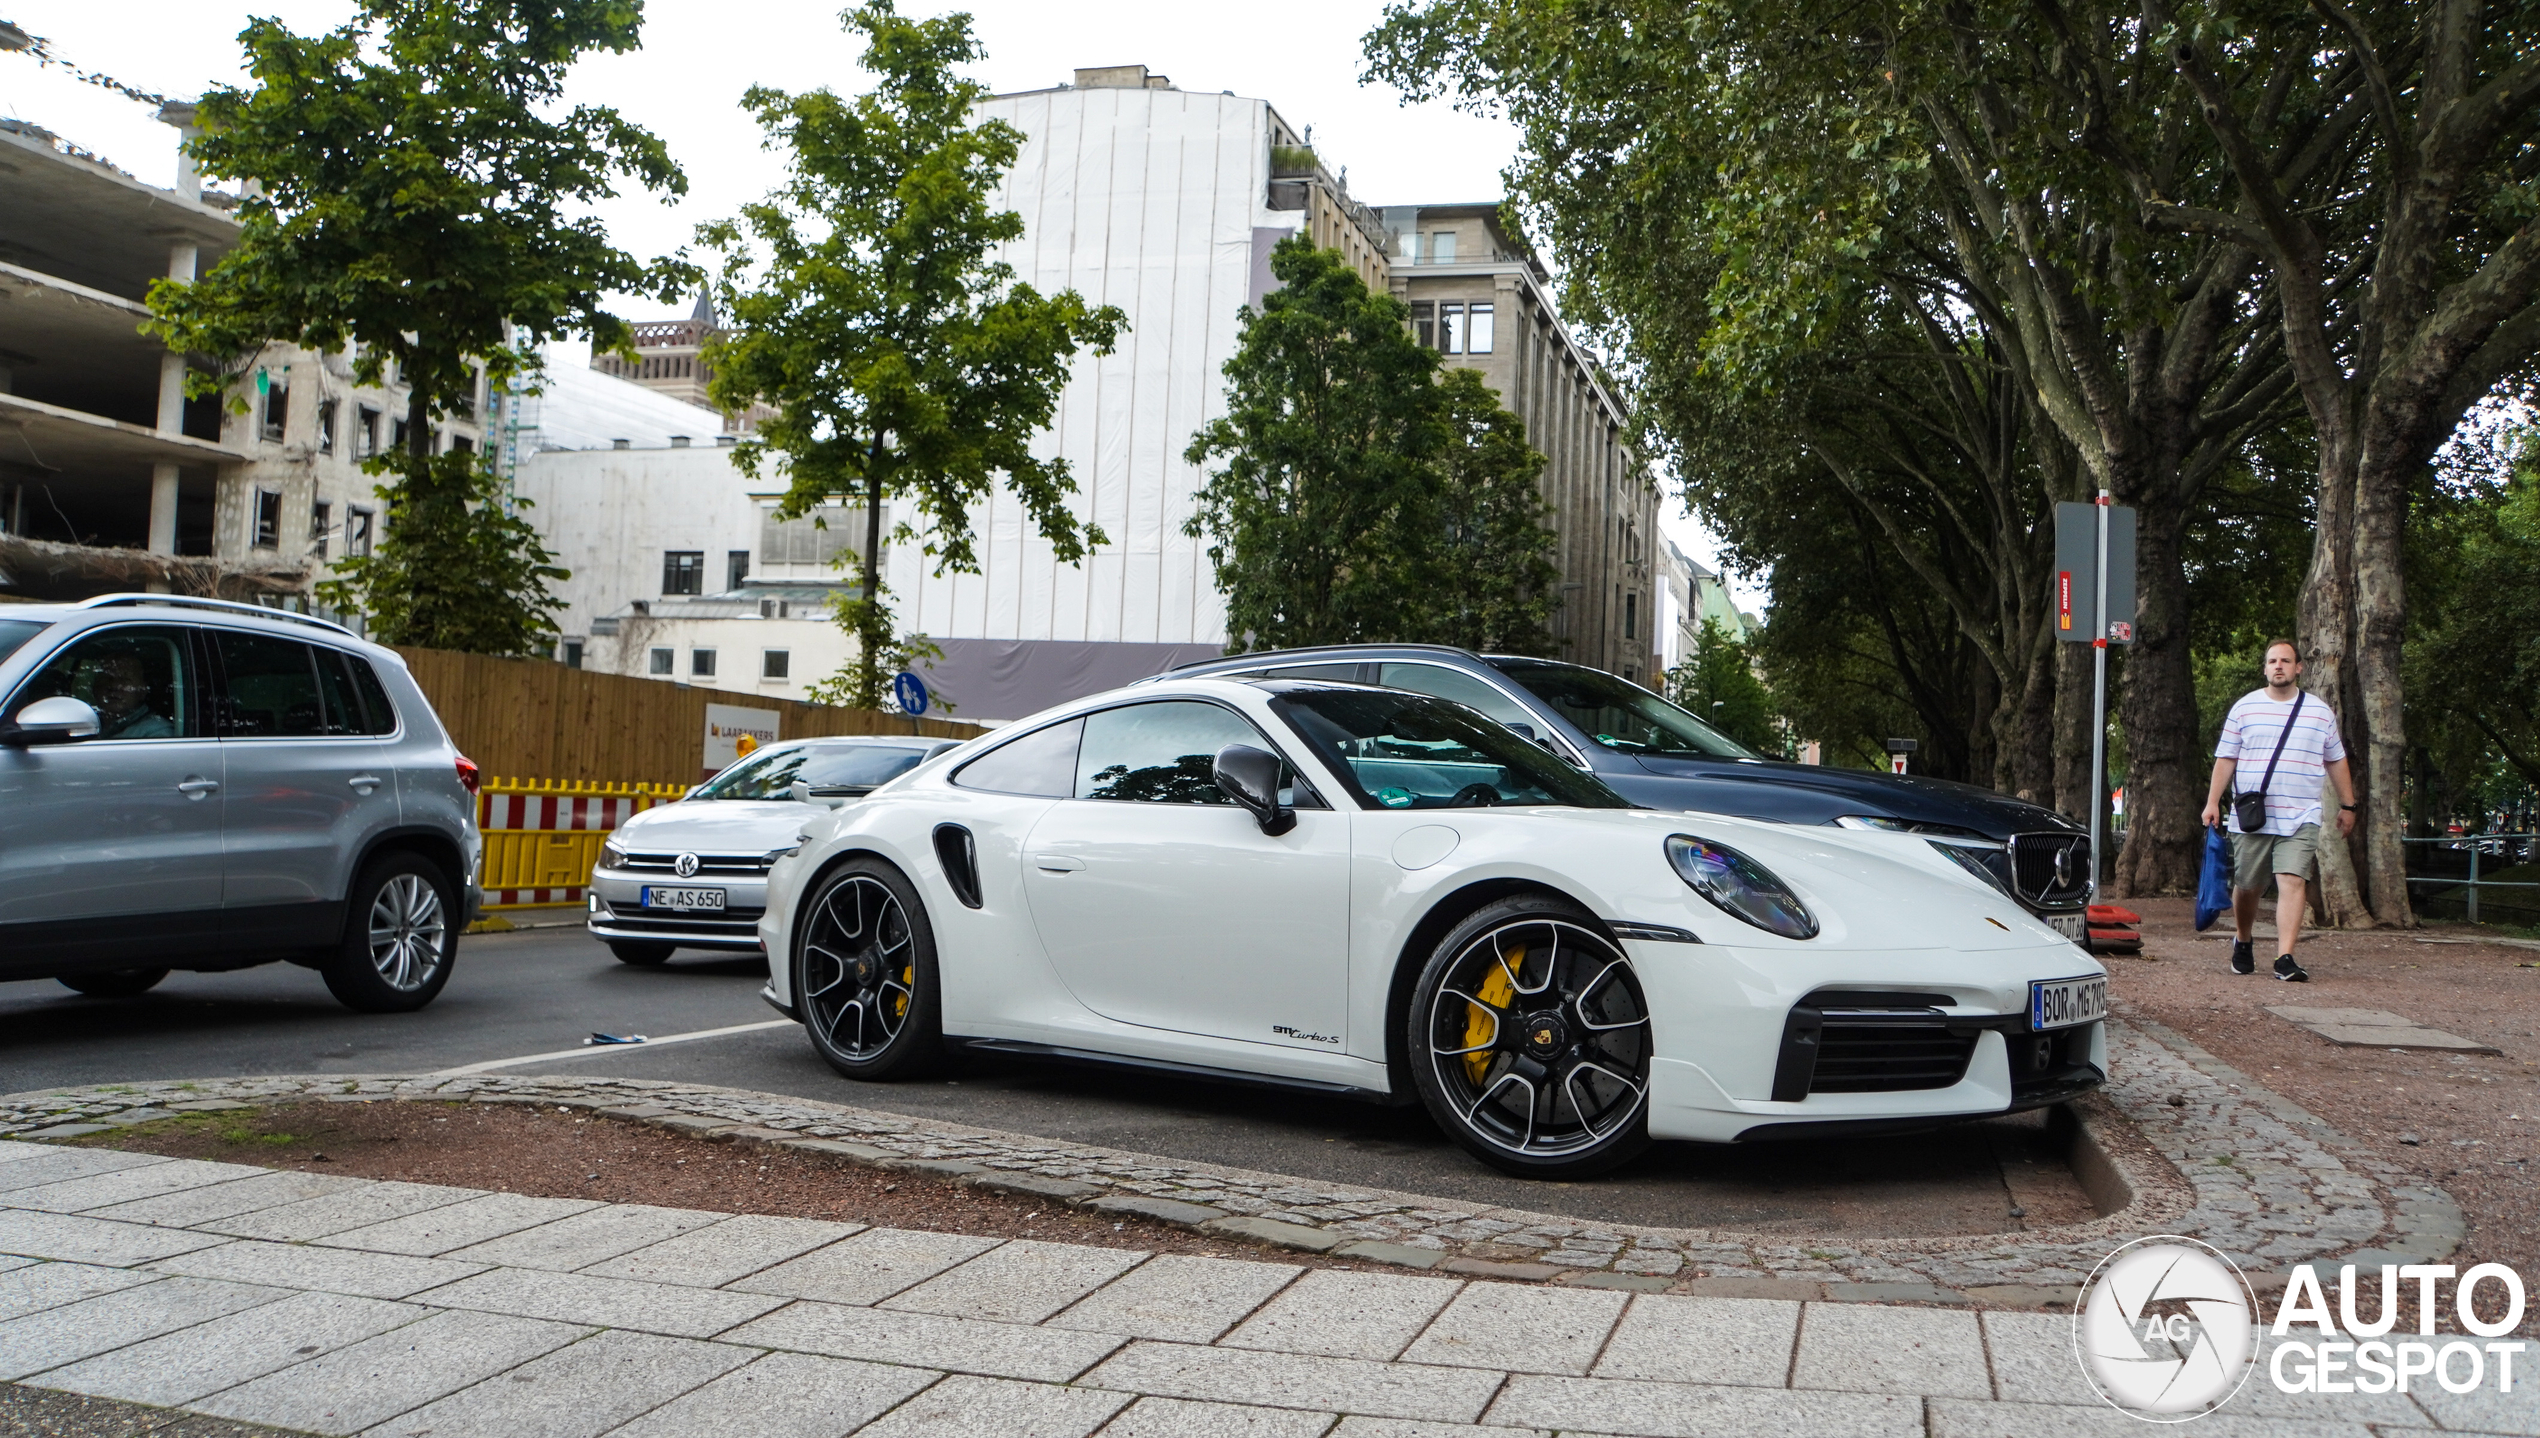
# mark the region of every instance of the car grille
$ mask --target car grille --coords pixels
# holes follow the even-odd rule
[[[2089,842],[2086,835],[2055,832],[2015,834],[2008,842],[2013,895],[2033,907],[2063,908],[2081,904],[2089,896]]]
[[[1962,1080],[1978,1039],[1974,1033],[1953,1034],[1940,1021],[1889,1021],[1847,1023],[1830,1013],[1821,1032],[1818,1059],[1809,1090],[1815,1093],[1887,1092],[1947,1088]]]
[[[725,910],[710,918],[658,914],[629,906],[594,917],[594,921],[611,930],[656,933],[667,935],[680,934],[754,940],[757,936],[757,921],[764,910]]]
[[[680,852],[671,851],[649,852],[628,852],[623,860],[610,866],[622,872],[665,875],[677,878],[718,876],[729,877],[751,877],[764,875],[772,865],[764,854],[697,854],[699,865],[693,876],[679,875],[675,867]]]

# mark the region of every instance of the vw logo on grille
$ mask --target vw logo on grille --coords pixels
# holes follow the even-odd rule
[[[674,859],[673,868],[676,875],[683,878],[695,876],[700,867],[700,859],[696,853],[681,853]]]

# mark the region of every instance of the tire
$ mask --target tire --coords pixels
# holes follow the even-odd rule
[[[349,896],[345,932],[339,945],[320,970],[329,989],[347,1008],[372,1013],[410,1012],[429,1004],[448,982],[462,926],[455,921],[459,903],[457,887],[443,868],[413,853],[391,853],[374,860],[358,877]]]
[[[943,1060],[938,972],[931,924],[917,891],[896,868],[877,859],[857,859],[818,878],[798,922],[792,974],[795,998],[815,1051],[839,1074],[863,1082],[918,1076],[938,1068]]]
[[[1647,1096],[1651,1045],[1646,1002],[1630,964],[1596,922],[1567,902],[1532,894],[1492,902],[1465,919],[1443,938],[1423,964],[1406,1020],[1405,1047],[1419,1094],[1435,1122],[1474,1157],[1513,1176],[1545,1179],[1577,1178],[1609,1170],[1647,1147]]]
[[[58,982],[82,994],[95,997],[133,997],[148,991],[164,979],[171,971],[165,968],[136,968],[59,977]]]
[[[614,957],[626,964],[644,967],[656,966],[664,963],[673,955],[675,945],[662,943],[614,940],[606,944]]]

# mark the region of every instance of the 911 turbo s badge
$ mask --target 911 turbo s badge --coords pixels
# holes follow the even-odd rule
[[[1338,1045],[1343,1041],[1337,1036],[1302,1031],[1290,1026],[1276,1025],[1271,1028],[1273,1033],[1278,1036],[1323,1044]]]

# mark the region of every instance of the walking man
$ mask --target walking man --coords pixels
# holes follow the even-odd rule
[[[2298,688],[2302,665],[2294,642],[2280,639],[2266,647],[2263,666],[2266,685],[2235,702],[2221,730],[2203,823],[2210,828],[2223,824],[2225,794],[2237,787],[2233,816],[2235,942],[2229,963],[2234,974],[2254,973],[2253,931],[2261,893],[2271,873],[2277,885],[2276,919],[2279,949],[2273,970],[2277,980],[2307,983],[2309,976],[2294,957],[2309,884],[2316,876],[2323,776],[2333,781],[2341,801],[2336,825],[2340,836],[2352,833],[2356,809],[2351,773],[2334,715],[2326,704]]]

